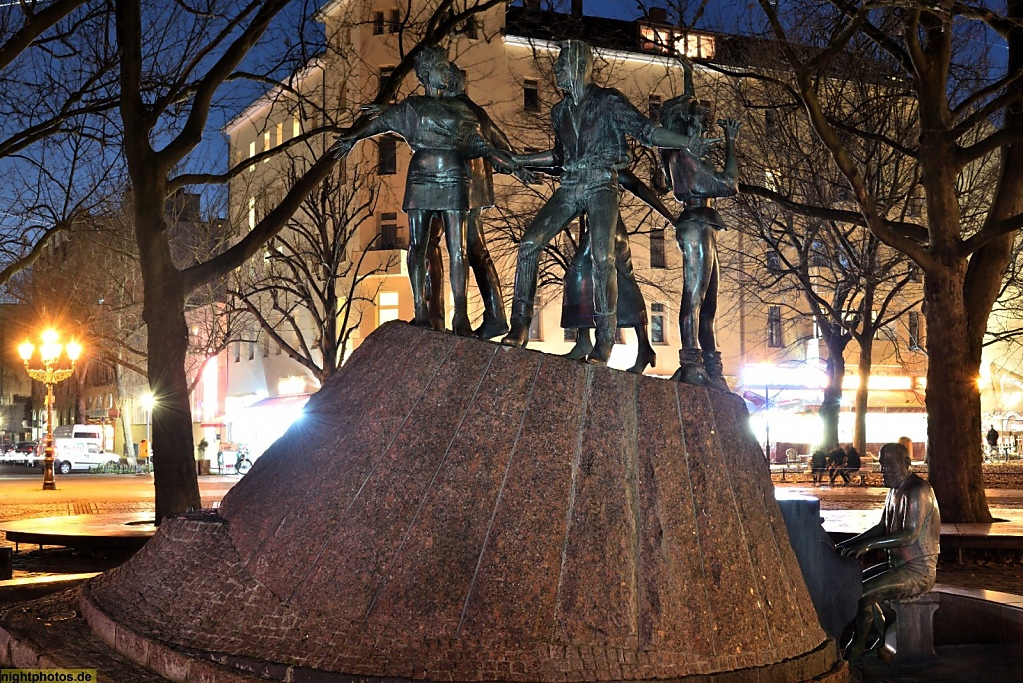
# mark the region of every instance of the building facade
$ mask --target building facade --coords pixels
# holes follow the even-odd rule
[[[747,39],[701,32],[681,33],[656,12],[633,23],[500,5],[464,21],[446,42],[451,58],[467,73],[467,94],[487,111],[521,152],[551,147],[550,107],[561,98],[550,71],[562,37],[582,37],[596,47],[596,82],[618,88],[641,110],[656,118],[663,102],[682,92],[684,74],[673,49],[723,66],[748,65],[752,53]],[[328,1],[318,13],[326,32],[328,49],[282,87],[255,103],[227,126],[232,162],[257,159],[231,186],[231,224],[238,235],[251,228],[284,192],[293,173],[324,153],[332,136],[308,134],[324,124],[349,125],[420,34],[433,7],[427,2],[396,5],[388,0]],[[742,228],[747,216],[728,198],[718,205],[732,228],[719,233],[723,282],[716,330],[730,387],[747,398],[753,412],[753,425],[765,441],[814,443],[826,351],[813,316],[796,289],[775,296],[750,275],[755,272],[772,273],[771,251]],[[338,283],[352,329],[345,356],[378,326],[392,319],[412,319],[412,305],[405,264],[408,233],[401,202],[410,152],[399,137],[383,136],[360,143],[345,161],[343,179],[369,197],[361,214],[346,217],[359,228],[345,246],[349,264],[358,261],[359,268]],[[899,314],[881,329],[872,344],[873,374],[868,422],[869,442],[890,441],[907,434],[916,442],[925,441],[923,323],[918,301],[922,287],[915,281],[902,293]],[[678,366],[681,259],[670,224],[636,200],[625,195],[622,213],[631,234],[632,255],[646,300],[657,361],[646,373],[669,377]],[[220,358],[227,400],[240,404],[283,396],[282,386],[297,393],[314,392],[320,382],[266,334],[257,331]],[[510,303],[518,236],[555,186],[553,180],[525,186],[511,176],[496,176],[498,206],[484,213],[484,228]],[[575,226],[555,242],[544,261],[529,348],[553,354],[565,354],[575,341],[561,326],[561,278],[579,232]],[[747,110],[736,99],[737,86],[714,68],[696,67],[696,96],[713,104],[717,117],[734,116],[769,128],[766,110]],[[322,334],[322,320],[295,306],[296,326],[279,319],[282,340],[296,347]],[[608,365],[625,369],[634,362],[637,347],[634,331],[624,330]],[[636,148],[636,174],[651,184],[659,171],[652,154]],[[482,303],[470,280],[470,310],[476,324],[482,313]],[[843,411],[839,439],[852,440],[852,413]],[[272,258],[273,244],[263,259],[247,268],[251,283]],[[859,363],[855,343],[848,346],[845,360],[851,370]],[[411,74],[402,84],[398,98],[417,92]],[[856,379],[849,376],[846,406],[850,405]]]

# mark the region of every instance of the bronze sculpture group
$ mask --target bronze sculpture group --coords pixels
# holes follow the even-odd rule
[[[566,275],[563,326],[578,329],[577,344],[568,356],[605,365],[615,342],[616,327],[635,327],[641,346],[631,371],[641,372],[656,360],[647,335],[646,306],[634,277],[627,232],[619,212],[620,191],[623,186],[675,225],[684,264],[679,380],[727,391],[714,334],[718,272],[714,232],[724,226],[710,202],[736,192],[734,141],[740,125],[734,118],[719,122],[725,131],[726,167],[717,173],[705,158],[713,139],[705,137],[706,112],[694,98],[691,64],[685,63],[685,93],[667,103],[660,123],[638,111],[620,91],[593,83],[593,52],[584,41],[563,41],[553,72],[564,98],[552,108],[554,148],[535,154],[517,154],[486,112],[464,95],[464,76],[441,48],[427,47],[416,57],[415,72],[426,93],[385,108],[375,108],[331,147],[333,157],[342,158],[359,140],[385,133],[399,133],[414,151],[409,168],[403,205],[409,221],[408,269],[417,325],[443,330],[442,263],[437,249],[443,229],[449,258],[454,333],[488,339],[504,334],[501,344],[524,347],[528,342],[541,253],[547,243],[576,218],[584,217],[586,229]],[[506,322],[500,285],[483,237],[481,211],[494,203],[492,169],[525,177],[533,171],[558,176],[561,184],[527,227],[519,246],[510,324]],[[661,151],[665,175],[684,211],[677,219],[652,190],[627,169],[630,159],[627,136]],[[486,307],[481,328],[472,330],[467,313],[466,280],[471,265]],[[590,341],[589,328],[596,329],[596,344]]]

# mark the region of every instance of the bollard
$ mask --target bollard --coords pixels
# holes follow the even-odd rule
[[[13,578],[13,549],[9,547],[0,548],[0,580],[9,580]]]

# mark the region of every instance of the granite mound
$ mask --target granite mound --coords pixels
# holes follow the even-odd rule
[[[206,659],[279,680],[355,681],[369,677],[431,681],[765,681],[846,680],[846,669],[822,630],[786,534],[762,452],[750,432],[745,405],[734,395],[574,362],[552,356],[390,323],[368,336],[346,365],[308,404],[305,417],[260,458],[213,514],[171,519],[132,561],[85,585],[82,612],[102,638],[174,680],[187,680],[188,659]]]

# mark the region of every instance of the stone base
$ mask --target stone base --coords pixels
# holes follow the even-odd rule
[[[879,657],[888,664],[894,666],[915,666],[931,664],[939,660],[934,648],[933,623],[933,615],[940,605],[938,595],[932,591],[918,596],[891,602],[890,605],[896,615],[895,624],[887,629],[884,644],[879,651]]]
[[[258,460],[213,515],[165,520],[155,537],[131,561],[88,585],[82,595],[83,612],[103,639],[124,651],[206,658],[277,677],[299,670],[338,681],[377,677],[403,681],[498,681],[512,683],[585,683],[597,681],[810,681],[843,674],[834,645],[821,628],[774,496],[766,461],[751,432],[744,403],[735,395],[389,322],[367,338],[337,375],[310,400],[304,416]]]

